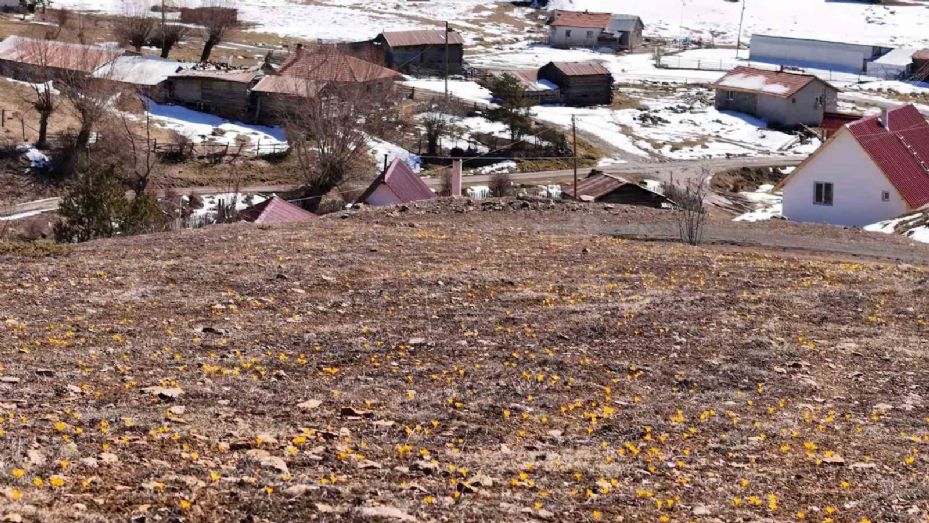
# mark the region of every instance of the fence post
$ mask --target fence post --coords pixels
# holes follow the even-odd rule
[[[260,154],[260,139],[259,137],[256,143],[255,156],[256,159],[259,158]]]
[[[4,109],[0,109],[0,127],[4,127],[5,129],[6,110]]]
[[[24,142],[26,139],[26,133],[24,117],[21,116],[22,134]]]

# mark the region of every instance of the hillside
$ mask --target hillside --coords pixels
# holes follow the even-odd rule
[[[491,201],[474,206],[437,204],[335,215],[303,225],[274,228],[237,225],[85,244],[41,258],[0,253],[0,500],[0,518],[10,521],[686,521],[925,521],[929,513],[929,414],[925,403],[929,306],[929,248],[886,235],[778,222],[751,224],[712,222],[710,233],[718,243],[697,248],[661,241],[637,241],[616,236],[656,236],[673,227],[669,213],[622,207],[587,207]]]

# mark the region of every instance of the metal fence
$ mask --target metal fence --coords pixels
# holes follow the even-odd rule
[[[768,62],[754,62],[750,60],[734,60],[689,58],[678,56],[661,56],[657,59],[656,67],[663,69],[678,70],[712,71],[727,72],[738,66],[744,66],[767,70],[777,71],[783,69],[787,71],[813,75],[823,80],[834,81],[861,82],[871,78],[861,73],[823,69],[810,69],[798,67],[786,67]]]

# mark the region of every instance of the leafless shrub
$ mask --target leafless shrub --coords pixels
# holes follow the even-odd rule
[[[511,196],[513,187],[512,178],[509,172],[495,172],[491,177],[489,184],[490,193],[492,197],[500,197]]]
[[[156,46],[161,48],[161,58],[167,59],[172,49],[184,39],[188,33],[188,27],[176,24],[165,24],[160,30],[156,31],[153,37],[153,42]]]
[[[440,185],[437,193],[440,196],[446,197],[451,196],[452,192],[452,173],[451,169],[443,169],[440,176]]]
[[[709,182],[711,174],[708,168],[704,167],[698,179],[692,179],[682,186],[675,184],[673,178],[664,187],[664,195],[676,204],[678,208],[677,220],[679,236],[682,241],[691,245],[698,245],[703,241],[707,213],[705,206]]]
[[[345,57],[334,48],[327,47],[314,50],[306,59],[307,71],[299,81],[305,84],[304,95],[291,97],[284,106],[276,109],[286,123],[286,130],[292,156],[309,189],[311,198],[307,207],[314,210],[323,196],[353,177],[369,175],[373,170],[373,163],[367,152],[369,136],[382,136],[396,129],[400,111],[400,100],[390,80],[378,77],[379,71],[373,67],[366,71],[356,71],[354,81],[342,81],[331,76],[333,71],[340,70]]]

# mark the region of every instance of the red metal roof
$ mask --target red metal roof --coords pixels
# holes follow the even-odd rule
[[[610,71],[604,67],[600,62],[551,62],[551,65],[558,69],[567,76],[586,76],[611,75]]]
[[[912,104],[888,110],[883,116],[872,116],[847,125],[849,130],[861,146],[878,166],[911,208],[917,209],[929,203],[929,125],[926,120]]]
[[[244,221],[260,224],[278,224],[300,222],[315,219],[316,215],[284,200],[276,196],[245,209],[239,213],[240,218]]]
[[[445,30],[410,30],[406,31],[383,32],[382,35],[385,41],[392,47],[410,47],[430,45],[445,45]],[[463,45],[464,41],[460,33],[451,29],[448,33],[448,43],[451,45]]]
[[[393,161],[385,172],[375,180],[367,190],[358,198],[358,202],[367,202],[368,197],[381,186],[385,186],[396,197],[397,203],[408,203],[413,201],[433,199],[437,196],[410,167],[406,162],[398,158]]]
[[[783,98],[788,98],[794,95],[813,81],[818,81],[832,88],[832,86],[812,75],[799,74],[761,69],[743,66],[737,66],[710,86],[716,89],[763,94]]]
[[[315,52],[299,46],[282,65],[278,71],[279,75],[296,77],[313,80],[335,82],[364,82],[368,81],[403,78],[400,74],[395,71],[339,52]]]
[[[611,14],[607,13],[598,13],[555,10],[546,23],[551,26],[560,27],[589,28],[604,29],[610,24],[611,18]]]
[[[830,131],[835,131],[847,124],[861,119],[863,116],[859,114],[832,112],[825,112],[823,118],[820,128]]]

